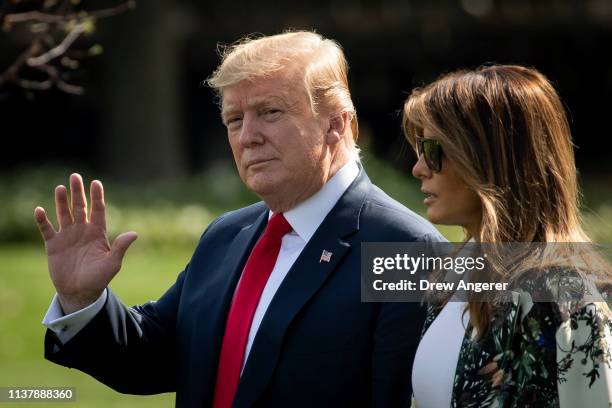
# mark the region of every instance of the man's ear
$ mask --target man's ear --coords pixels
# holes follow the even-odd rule
[[[330,117],[329,122],[329,127],[326,136],[326,143],[329,145],[333,145],[337,143],[344,137],[346,130],[348,126],[348,112],[342,112]]]

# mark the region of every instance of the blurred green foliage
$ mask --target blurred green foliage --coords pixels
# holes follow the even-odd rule
[[[139,241],[148,245],[162,245],[169,242],[176,244],[194,244],[210,221],[225,212],[260,200],[243,185],[232,164],[217,166],[201,174],[185,178],[133,184],[100,177],[104,184],[106,197],[108,229],[111,237],[125,231],[132,230],[139,233]],[[24,170],[0,177],[0,242],[40,242],[40,237],[33,220],[33,210],[37,205],[46,209],[51,220],[55,223],[53,190],[56,185],[67,183],[69,174],[77,170],[58,167],[47,167]],[[367,155],[363,161],[370,178],[393,197],[418,212],[424,213],[423,196],[416,181],[409,175],[409,171],[403,172],[393,168],[379,159]],[[461,239],[462,234],[457,227],[440,227],[441,231],[451,239]],[[94,175],[85,171],[79,171],[88,185]]]
[[[113,236],[127,230],[133,230],[139,233],[142,242],[153,244],[176,243],[194,243],[211,220],[225,211],[247,205],[259,199],[244,187],[232,166],[217,166],[206,173],[187,178],[132,184],[100,177],[104,185],[109,235]],[[46,209],[51,220],[55,224],[53,192],[55,186],[68,183],[68,174],[78,170],[56,167],[29,169],[0,177],[0,242],[40,242],[40,237],[33,221],[33,211],[36,206],[41,206]],[[88,186],[93,176],[85,171],[79,171]]]
[[[139,241],[148,245],[162,245],[169,242],[176,244],[194,244],[209,222],[224,212],[244,206],[260,200],[243,185],[233,165],[227,164],[217,166],[203,173],[191,177],[135,184],[100,177],[104,183],[108,213],[108,227],[111,237],[123,231],[133,230],[139,233]],[[53,187],[67,183],[69,173],[77,170],[58,167],[46,167],[26,170],[0,176],[0,242],[40,242],[40,237],[33,220],[33,210],[38,205],[45,207],[54,223]],[[583,177],[584,192],[582,217],[588,233],[595,242],[612,242],[612,184],[601,177]],[[364,165],[372,181],[401,203],[421,214],[425,213],[418,181],[411,176],[408,161],[405,170],[396,169],[379,159],[368,155],[363,158]],[[463,233],[459,227],[437,226],[448,239],[453,241],[462,240]],[[97,175],[83,171],[82,174],[87,184]]]
[[[599,175],[590,177],[584,176],[581,181],[582,189],[582,210],[581,214],[586,231],[594,242],[603,243],[612,243],[612,177],[608,176]]]

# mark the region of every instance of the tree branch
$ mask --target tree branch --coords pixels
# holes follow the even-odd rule
[[[40,52],[41,46],[40,41],[34,40],[30,45],[23,53],[18,56],[14,63],[5,70],[5,72],[0,75],[0,87],[7,82],[14,82],[17,78],[17,74],[28,58]]]
[[[64,14],[45,13],[37,10],[28,12],[18,13],[6,14],[4,18],[4,24],[10,26],[17,23],[28,22],[53,23],[58,23],[67,22],[75,20],[83,20],[83,18],[89,18],[94,19],[110,17],[120,14],[133,9],[136,7],[136,0],[129,0],[115,7],[86,12],[85,16],[75,12]]]
[[[8,83],[13,83],[25,89],[45,90],[55,86],[62,91],[73,94],[83,94],[83,88],[66,82],[64,78],[68,76],[70,71],[77,69],[80,65],[79,59],[94,54],[84,51],[71,49],[75,42],[95,24],[96,20],[121,14],[136,7],[136,0],[127,0],[115,6],[91,11],[83,10],[75,11],[76,2],[69,0],[63,0],[58,6],[55,2],[46,6],[45,3],[39,5],[37,10],[18,13],[8,13],[9,9],[19,3],[21,0],[0,0],[0,20],[5,31],[10,31],[15,24],[25,23],[29,25],[29,30],[33,37],[30,44],[4,72],[0,73],[0,88]],[[38,80],[20,77],[25,67],[30,67],[44,72],[48,75],[48,79]],[[65,36],[58,45],[54,39],[60,31]],[[66,29],[70,31],[65,34]]]
[[[64,39],[60,44],[53,48],[43,54],[36,57],[31,57],[27,59],[27,64],[32,67],[34,67],[46,64],[53,59],[58,57],[64,54],[67,50],[86,29],[86,23],[81,23],[74,26],[74,27]]]
[[[84,93],[83,87],[67,83],[61,76],[57,68],[50,65],[42,65],[35,67],[44,72],[48,75],[48,79],[40,81],[21,79],[18,80],[18,84],[24,89],[37,90],[46,90],[51,89],[54,85],[59,89],[64,92],[72,94],[81,95]]]

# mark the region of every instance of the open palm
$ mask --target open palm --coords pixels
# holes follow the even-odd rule
[[[66,314],[83,308],[95,301],[120,269],[123,257],[128,247],[137,237],[136,232],[127,232],[117,237],[111,246],[107,237],[103,185],[98,181],[92,181],[90,189],[91,213],[87,218],[87,203],[82,178],[77,174],[71,174],[70,179],[71,200],[69,204],[67,188],[59,185],[55,190],[55,201],[59,230],[54,229],[44,209],[40,207],[35,208],[35,217],[44,240],[51,279],[57,291],[60,302]]]

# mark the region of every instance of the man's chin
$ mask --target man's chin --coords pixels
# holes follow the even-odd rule
[[[249,189],[261,198],[265,200],[267,196],[268,197],[279,194],[279,191],[283,191],[280,187],[283,183],[276,183],[270,180],[249,180],[246,184]]]

